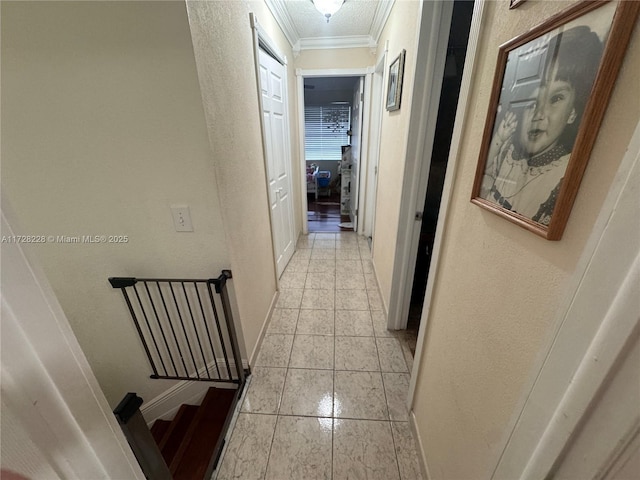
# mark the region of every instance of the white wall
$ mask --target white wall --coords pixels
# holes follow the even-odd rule
[[[222,268],[235,267],[230,260],[216,184],[218,180],[208,139],[185,6],[183,2],[2,2],[2,189],[12,204],[24,235],[128,235],[126,244],[37,244],[33,248],[112,407],[127,391],[136,391],[148,401],[174,383],[148,379],[150,371],[120,293],[109,286],[108,276],[216,277]],[[195,232],[182,234],[174,231],[169,204],[189,204]]]
[[[549,336],[569,279],[575,268],[640,116],[640,104],[637,100],[637,80],[640,70],[640,31],[636,28],[562,240],[549,242],[469,203],[499,45],[563,9],[572,2],[525,2],[519,9],[509,10],[508,3],[486,2],[484,19],[467,115],[467,123],[463,131],[447,221],[444,228],[442,249],[429,316],[421,319],[426,329],[422,358],[417,370],[417,386],[412,406],[432,479],[469,478],[490,478],[505,444],[517,405],[530,383],[537,357]]]

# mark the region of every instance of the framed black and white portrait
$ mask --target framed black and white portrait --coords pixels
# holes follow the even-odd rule
[[[500,46],[493,87],[476,174],[471,201],[549,240],[559,240],[564,230],[614,85],[640,6],[639,2],[579,2],[527,32]]]

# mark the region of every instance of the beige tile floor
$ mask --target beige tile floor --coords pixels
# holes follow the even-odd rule
[[[217,472],[217,480],[310,480],[319,479],[418,480],[422,478],[407,413],[406,404],[411,356],[401,335],[387,330],[382,311],[382,303],[373,273],[369,248],[365,239],[352,233],[316,233],[301,238],[296,252],[280,280],[281,292],[252,373],[246,393]]]

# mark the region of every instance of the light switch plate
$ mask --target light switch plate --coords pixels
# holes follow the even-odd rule
[[[171,205],[171,209],[175,230],[178,232],[189,232],[193,231],[193,227],[189,207],[185,205]]]

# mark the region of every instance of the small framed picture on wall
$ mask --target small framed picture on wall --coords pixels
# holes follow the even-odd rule
[[[392,111],[400,109],[400,105],[402,89],[404,67],[406,51],[403,49],[401,53],[394,59],[389,68],[389,79],[387,97],[386,108],[388,111]]]

